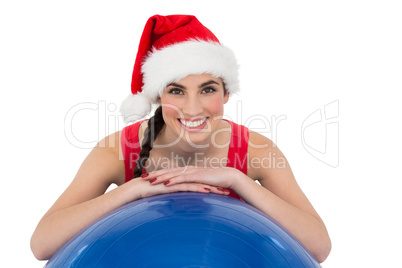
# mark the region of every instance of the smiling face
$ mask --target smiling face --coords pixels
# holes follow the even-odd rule
[[[168,135],[174,135],[191,144],[207,144],[212,133],[217,130],[223,115],[223,105],[228,102],[229,94],[225,92],[224,86],[221,78],[217,78],[208,74],[203,74],[199,75],[190,75],[179,81],[169,84],[165,89],[158,102],[162,105],[163,117],[167,127]]]

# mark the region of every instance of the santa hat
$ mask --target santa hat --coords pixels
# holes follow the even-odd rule
[[[169,83],[176,82],[192,74],[202,74],[206,73],[222,79],[229,93],[235,93],[239,91],[238,72],[238,65],[233,52],[228,48],[222,45],[214,34],[199,22],[195,16],[187,15],[175,15],[165,16],[155,15],[148,19],[141,37],[132,77],[131,93],[123,102],[120,109],[126,123],[140,119],[149,114],[152,104],[156,104],[158,98]]]

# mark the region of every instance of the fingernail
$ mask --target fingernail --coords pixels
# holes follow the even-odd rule
[[[207,191],[210,192],[212,190],[208,188],[203,188]]]
[[[164,184],[165,186],[169,184],[170,182],[171,181],[166,181]]]
[[[140,176],[143,178],[147,177],[148,176],[150,175],[148,173],[144,173]]]
[[[222,188],[218,188],[216,189],[222,192],[225,190]]]
[[[152,183],[156,181],[158,179],[156,178],[152,179],[148,182]]]

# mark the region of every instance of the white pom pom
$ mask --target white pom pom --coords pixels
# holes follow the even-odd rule
[[[127,123],[138,120],[144,117],[150,113],[152,107],[151,102],[144,94],[140,93],[134,95],[130,94],[122,103],[120,108],[120,112],[123,116],[124,118],[124,122]]]

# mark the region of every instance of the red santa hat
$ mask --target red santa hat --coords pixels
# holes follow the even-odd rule
[[[173,15],[165,16],[155,15],[148,19],[141,37],[132,77],[131,93],[123,102],[120,109],[126,123],[143,118],[151,111],[152,104],[156,104],[158,98],[169,83],[176,82],[192,74],[200,74],[207,73],[222,79],[229,93],[235,93],[239,91],[238,72],[238,65],[234,53],[228,48],[222,45],[214,34],[199,22],[195,16],[187,15]]]

